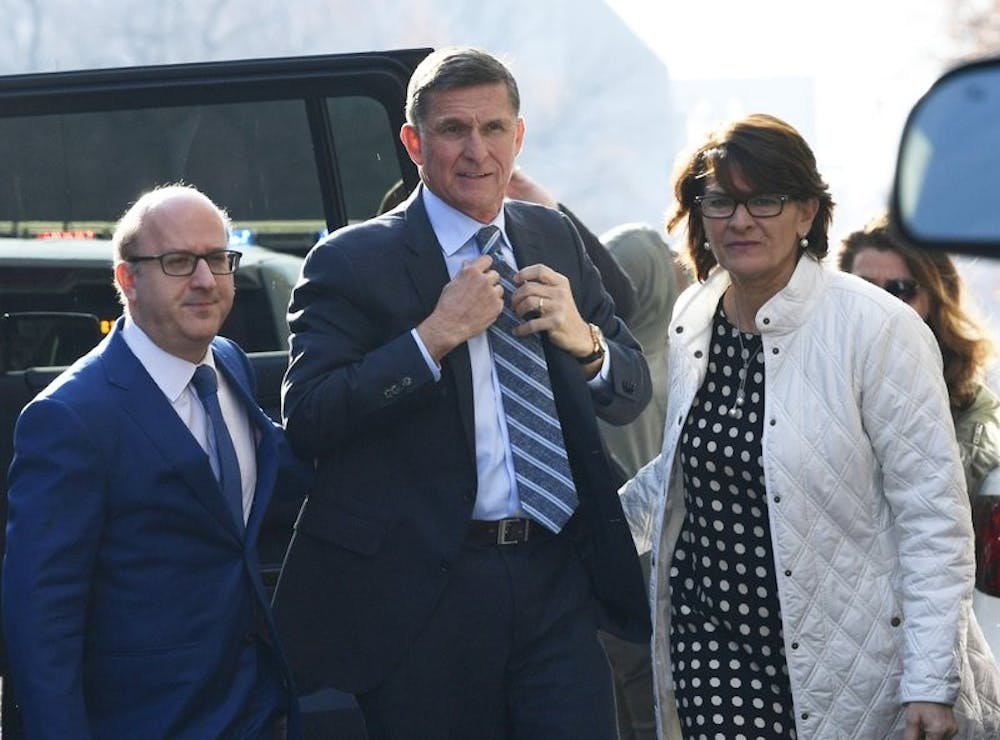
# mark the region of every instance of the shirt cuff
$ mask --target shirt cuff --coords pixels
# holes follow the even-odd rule
[[[599,373],[587,381],[589,388],[594,391],[607,387],[610,382],[610,359],[611,355],[610,350],[605,352],[602,360],[602,364]]]
[[[439,381],[441,377],[441,368],[433,359],[419,335],[415,327],[410,332],[428,367],[433,376],[435,382]]]

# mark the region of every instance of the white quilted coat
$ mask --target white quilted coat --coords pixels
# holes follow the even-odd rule
[[[970,609],[974,564],[970,513],[936,342],[916,313],[881,289],[824,267],[808,256],[801,259],[788,285],[762,307],[755,318],[765,353],[763,465],[797,735],[800,740],[903,738],[903,703],[920,700],[955,704],[962,738],[1000,738],[1000,676]],[[624,507],[640,552],[653,549],[651,589],[654,623],[653,650],[661,738],[674,737],[669,728],[674,711],[669,650],[669,566],[685,509],[677,453],[680,429],[706,372],[713,314],[730,278],[719,269],[704,284],[692,286],[679,298],[670,327],[669,394],[663,452],[622,489]]]

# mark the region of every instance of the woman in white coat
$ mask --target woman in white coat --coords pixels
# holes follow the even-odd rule
[[[971,522],[937,343],[916,313],[872,284],[823,267],[833,203],[808,145],[792,127],[771,116],[753,115],[714,131],[680,168],[675,184],[676,208],[668,227],[686,226],[686,256],[699,282],[678,299],[671,324],[667,415],[662,453],[623,488],[623,503],[640,551],[652,548],[653,655],[661,721],[671,716],[674,698],[685,738],[827,738],[923,740],[1000,737],[1000,680],[970,610],[974,567]]]

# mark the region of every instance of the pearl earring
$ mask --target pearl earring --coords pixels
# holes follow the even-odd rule
[[[806,236],[802,236],[804,237],[801,237],[798,243],[801,248],[804,249],[808,248],[809,244],[809,240]]]
[[[709,250],[711,249],[710,244],[708,240],[704,240],[702,247],[705,250]]]

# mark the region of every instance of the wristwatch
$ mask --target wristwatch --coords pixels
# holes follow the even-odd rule
[[[607,343],[600,328],[594,324],[589,325],[593,347],[591,353],[581,357],[576,357],[577,361],[582,365],[587,365],[598,360],[603,358],[607,350]]]

